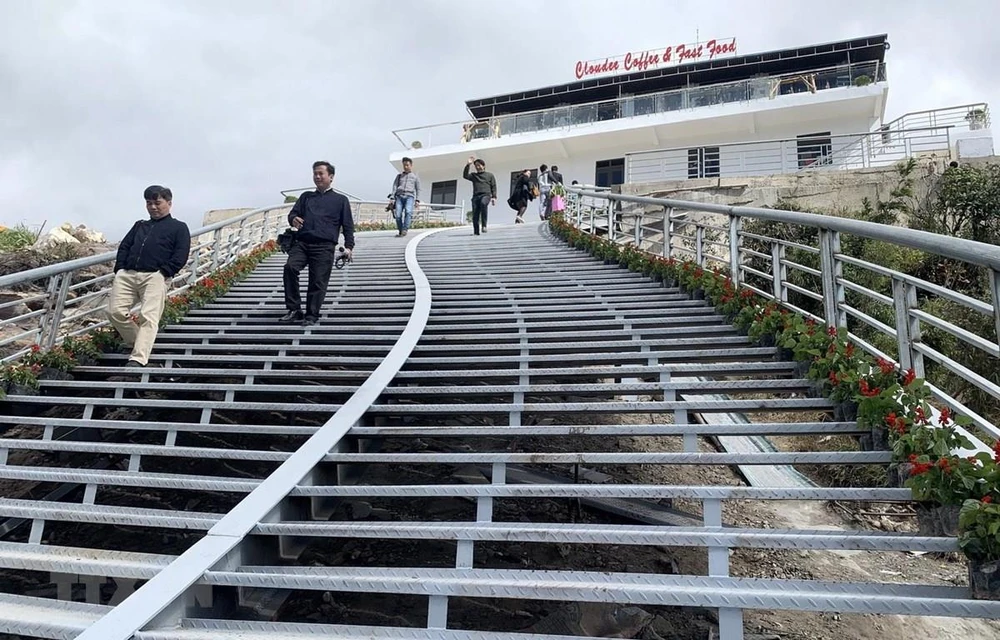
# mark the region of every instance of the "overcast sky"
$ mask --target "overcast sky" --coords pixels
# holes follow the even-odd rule
[[[999,4],[981,0],[839,0],[835,2],[770,1],[596,0],[489,1],[411,0],[0,0],[0,224],[82,222],[117,239],[137,217],[146,217],[140,192],[150,183],[165,184],[175,190],[174,214],[197,228],[206,209],[278,203],[279,190],[310,185],[310,163],[325,158],[337,165],[336,187],[365,198],[384,198],[394,173],[386,157],[399,147],[390,130],[463,119],[465,99],[572,81],[574,62],[693,41],[697,28],[703,38],[736,36],[741,54],[888,32],[892,49],[887,52],[890,86],[887,120],[909,111],[995,100],[997,80]]]

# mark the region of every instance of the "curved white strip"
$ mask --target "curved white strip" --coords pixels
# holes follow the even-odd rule
[[[417,262],[416,253],[419,243],[428,236],[447,228],[425,231],[406,245],[405,260],[415,286],[414,304],[408,323],[391,350],[382,362],[338,411],[291,456],[228,513],[200,540],[115,608],[78,636],[76,640],[126,640],[169,607],[209,569],[225,570],[237,567],[240,559],[234,557],[218,565],[289,493],[353,427],[389,384],[406,361],[423,333],[429,318],[432,298],[429,282]]]

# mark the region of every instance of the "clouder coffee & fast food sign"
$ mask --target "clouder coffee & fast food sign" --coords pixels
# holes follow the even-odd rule
[[[575,67],[575,75],[578,80],[594,76],[652,70],[685,63],[703,61],[736,54],[736,38],[729,39],[714,39],[703,42],[670,46],[660,49],[631,52],[616,57],[586,61],[577,61]]]

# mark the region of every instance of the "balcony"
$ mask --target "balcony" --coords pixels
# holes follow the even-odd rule
[[[480,121],[459,121],[437,125],[396,130],[392,132],[404,149],[415,150],[438,146],[473,143],[550,130],[566,130],[601,122],[689,110],[718,105],[773,99],[783,95],[814,92],[886,81],[886,64],[875,62],[834,67],[801,73],[759,77],[735,82],[624,97],[613,100],[577,105],[570,105],[531,112],[503,115]]]

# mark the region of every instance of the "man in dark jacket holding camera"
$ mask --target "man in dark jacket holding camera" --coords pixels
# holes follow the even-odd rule
[[[149,220],[137,221],[119,244],[114,269],[115,274],[107,309],[109,320],[132,351],[126,367],[143,367],[147,365],[157,333],[166,298],[166,293],[173,279],[188,261],[191,241],[187,224],[171,217],[172,193],[169,188],[153,185],[143,191]],[[131,309],[137,302],[141,305],[135,322],[132,318]]]
[[[342,230],[344,235],[345,257],[351,259],[354,246],[354,232],[351,208],[347,197],[333,190],[332,185],[335,169],[329,162],[319,161],[313,164],[313,180],[317,190],[304,193],[299,197],[288,216],[289,224],[297,230],[294,243],[289,251],[283,274],[285,306],[288,312],[278,321],[284,323],[300,323],[304,326],[312,326],[318,322],[334,262],[337,243]],[[306,308],[305,315],[301,312],[300,271],[308,266],[308,278]]]

